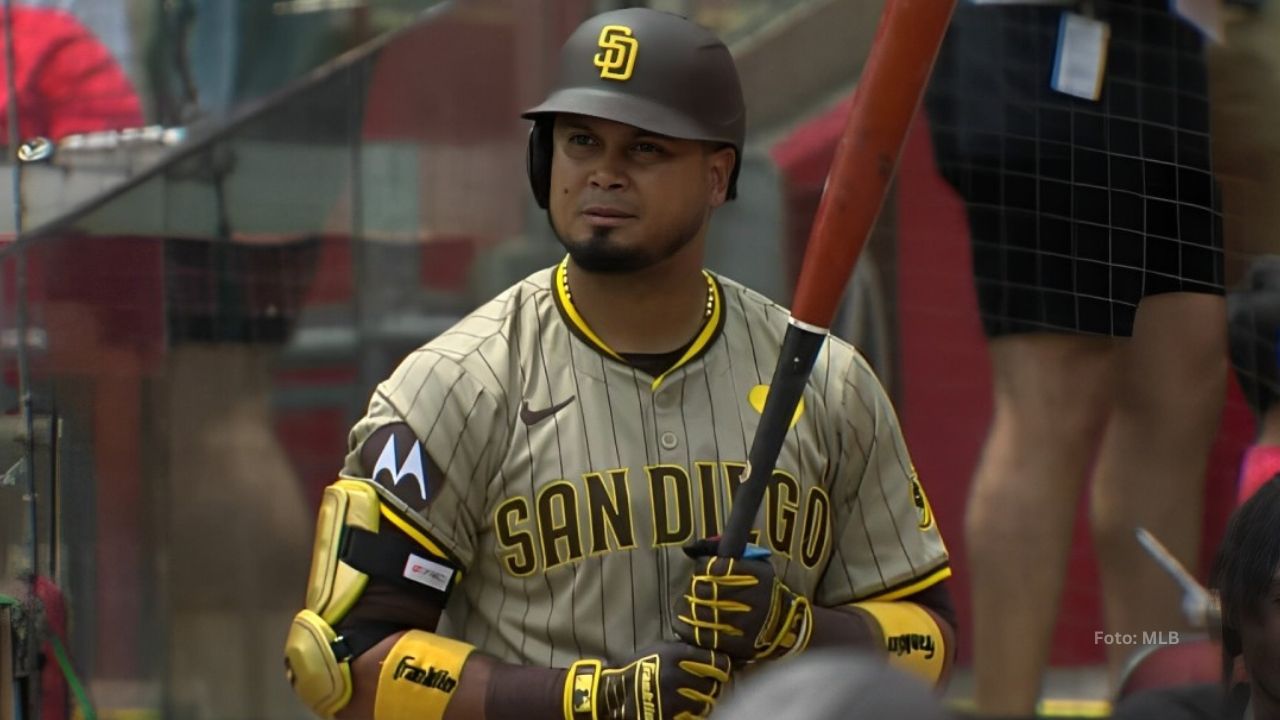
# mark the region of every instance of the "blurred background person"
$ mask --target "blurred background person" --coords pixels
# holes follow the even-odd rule
[[[14,41],[13,81],[16,98],[19,141],[38,136],[57,140],[69,134],[134,127],[142,125],[142,108],[131,82],[111,53],[75,16],[61,10],[15,3],[12,7],[12,19],[6,19],[6,10],[0,6],[0,22],[11,22]],[[9,143],[8,116],[0,113],[0,142]],[[9,90],[6,82],[0,85],[0,100],[8,107]],[[8,55],[0,53],[0,70],[7,76]]]
[[[1117,720],[1280,720],[1280,476],[1268,479],[1232,516],[1215,563],[1214,584],[1220,595],[1222,612],[1222,675],[1220,683],[1190,685],[1136,694],[1120,703],[1113,716]]]
[[[1139,524],[1168,541],[1177,558],[1194,568],[1200,535],[1204,471],[1224,397],[1226,366],[1221,240],[1210,160],[1207,90],[1202,38],[1162,0],[1101,1],[958,5],[926,102],[939,169],[966,203],[978,300],[994,371],[994,418],[975,474],[965,523],[972,573],[976,707],[981,714],[1029,717],[1035,709],[1059,604],[1077,500],[1091,469],[1091,522],[1103,582],[1105,627],[1112,633],[1182,628],[1176,594],[1132,538]],[[1060,25],[1069,14],[1075,22],[1108,24],[1110,44],[1069,46],[1076,62],[1091,63],[1100,84],[1094,98],[1072,96],[1052,88]],[[1113,678],[1124,662],[1126,647],[1111,646],[1108,659]]]
[[[1264,256],[1256,260],[1250,267],[1242,288],[1228,294],[1229,342],[1231,360],[1235,376],[1257,420],[1257,432],[1254,444],[1249,447],[1241,465],[1238,498],[1242,503],[1264,483],[1280,472],[1280,256]]]
[[[1227,293],[1229,348],[1234,375],[1256,421],[1255,441],[1245,449],[1239,470],[1235,505],[1242,506],[1256,493],[1280,474],[1280,409],[1277,405],[1280,384],[1277,345],[1280,340],[1280,257],[1264,255],[1251,262],[1241,287]],[[1225,699],[1229,717],[1240,717],[1249,691],[1231,671],[1231,652],[1223,665],[1223,636],[1217,611],[1211,614],[1207,634],[1181,635],[1176,644],[1150,645],[1134,655],[1120,689],[1122,717],[1166,717],[1161,711],[1176,709],[1212,718]],[[1168,688],[1168,693],[1149,692],[1150,698],[1127,700],[1126,696],[1143,689]],[[1223,566],[1228,548],[1233,548],[1230,531],[1226,542],[1219,548],[1218,567]],[[1224,697],[1221,686],[1211,683],[1217,673],[1230,688]],[[1184,609],[1189,601],[1194,606],[1196,600],[1184,596]]]
[[[1274,121],[1280,114],[1280,5],[1274,0],[1226,0],[1223,13],[1225,42],[1208,47],[1208,59],[1214,174],[1222,186],[1224,234],[1226,242],[1225,276],[1229,286],[1236,286],[1256,257],[1280,253],[1280,241],[1275,230],[1280,226],[1280,204],[1274,201],[1280,189],[1280,124]]]
[[[310,147],[317,154],[342,147],[362,113],[363,99],[322,87],[301,91],[301,98],[259,114],[242,133],[258,143],[228,143],[192,159],[214,200],[216,235],[174,233],[164,239],[166,348],[149,411],[162,419],[146,442],[181,464],[167,469],[182,489],[165,495],[166,674],[178,680],[169,687],[169,710],[185,718],[286,717],[301,712],[288,687],[275,681],[279,663],[273,654],[305,573],[298,559],[306,556],[314,507],[303,481],[278,434],[276,383],[281,354],[293,335],[317,265],[322,238],[316,228],[247,229],[230,197],[238,167],[281,140]],[[322,9],[294,14],[287,3],[240,0],[174,0],[158,8],[156,31],[147,47],[147,69],[158,115],[165,123],[193,125],[196,135],[212,131],[239,111],[369,37],[366,7],[339,24],[339,14]],[[310,202],[331,208],[342,196],[339,186],[323,171],[311,175]]]
[[[29,140],[40,138],[56,141],[74,134],[138,127],[143,123],[142,105],[130,79],[106,45],[74,15],[59,9],[16,2],[0,6],[0,27],[11,33],[13,45],[0,54],[0,106],[0,144],[9,148],[7,161],[12,163],[15,150]],[[56,656],[52,640],[67,644],[68,616],[63,592],[46,568],[32,568],[24,556],[31,538],[25,534],[26,503],[0,502],[0,590],[37,603],[41,639],[38,659],[39,717],[48,720],[63,720],[69,713],[68,682]],[[100,297],[101,280],[90,290],[65,273],[43,273],[41,267],[31,268],[41,290],[54,301],[72,301],[93,314],[92,302]],[[12,358],[6,356],[4,378],[0,382],[0,412],[17,412],[18,381],[9,371]],[[137,260],[137,249],[120,253],[117,244],[109,240],[82,258],[90,263]],[[17,297],[11,265],[0,269],[0,305],[6,314],[12,313]],[[0,248],[14,240],[13,234],[0,235]]]

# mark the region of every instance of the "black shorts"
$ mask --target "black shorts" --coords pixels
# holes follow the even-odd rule
[[[1060,17],[1076,7],[1024,5],[973,5],[960,0],[925,99],[939,169],[966,203],[979,305],[988,336],[1025,332],[1070,332],[1131,336],[1137,304],[1144,296],[1169,292],[1223,293],[1222,235],[1216,184],[1211,174],[1207,82],[1202,38],[1190,25],[1168,11],[1168,0],[1094,0],[1095,15],[1111,24],[1111,37],[1101,97],[1097,102],[1072,97],[1050,89]]]

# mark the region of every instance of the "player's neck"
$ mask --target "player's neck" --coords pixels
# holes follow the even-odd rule
[[[691,243],[674,256],[640,272],[623,274],[595,274],[581,269],[570,260],[567,270],[568,281],[574,307],[594,333],[617,353],[659,353],[668,352],[687,344],[702,328],[706,320],[708,296],[708,283],[702,271],[702,251]]]

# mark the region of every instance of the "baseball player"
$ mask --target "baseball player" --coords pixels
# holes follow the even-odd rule
[[[864,360],[846,343],[830,340],[818,360],[777,463],[746,560],[716,558],[714,540],[730,512],[786,325],[788,312],[762,296],[702,268],[706,232],[713,210],[734,197],[744,138],[744,107],[737,73],[728,50],[713,34],[673,14],[630,8],[594,16],[574,32],[563,49],[558,85],[544,102],[524,114],[533,121],[528,152],[531,189],[568,253],[563,262],[530,275],[406,358],[374,392],[366,416],[353,427],[342,477],[324,492],[305,609],[295,618],[286,647],[287,673],[298,694],[319,716],[387,720],[458,718],[697,718],[709,715],[734,669],[822,646],[883,647],[892,661],[937,681],[953,652],[947,554],[885,393]]]

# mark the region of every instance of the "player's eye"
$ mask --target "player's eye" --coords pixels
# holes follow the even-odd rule
[[[593,136],[583,133],[573,133],[567,137],[567,143],[571,145],[586,146],[597,144],[596,140]]]
[[[660,155],[666,153],[665,149],[661,146],[651,142],[637,142],[632,147],[633,151],[642,154]]]

